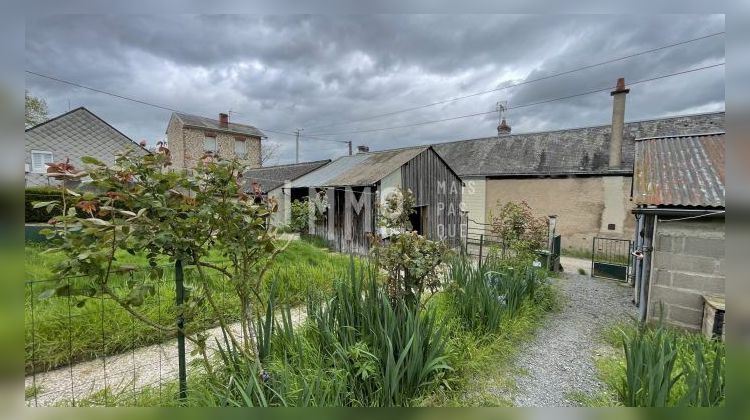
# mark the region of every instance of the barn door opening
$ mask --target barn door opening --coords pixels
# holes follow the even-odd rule
[[[427,213],[427,206],[419,206],[413,208],[414,212],[409,216],[409,220],[413,230],[416,231],[420,235],[426,235],[426,231],[428,226]]]

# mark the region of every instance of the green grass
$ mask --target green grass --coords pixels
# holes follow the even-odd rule
[[[442,293],[434,298],[434,303],[443,314],[450,338],[448,349],[450,357],[447,362],[454,368],[453,374],[438,391],[422,399],[420,405],[438,407],[512,407],[511,396],[516,389],[515,378],[521,373],[513,366],[524,347],[547,314],[559,310],[560,300],[559,291],[551,285],[545,284],[537,288],[534,300],[526,300],[513,317],[504,317],[496,333],[482,334],[463,328],[451,312],[448,296]]]
[[[92,359],[105,354],[114,354],[139,347],[164,341],[171,337],[135,319],[111,299],[101,298],[85,299],[78,307],[79,298],[57,297],[43,299],[38,296],[45,290],[54,286],[55,281],[51,280],[53,265],[64,257],[59,254],[43,253],[44,248],[37,246],[26,246],[26,275],[25,298],[26,372],[47,370],[73,362]],[[281,301],[293,305],[301,303],[310,289],[327,294],[334,279],[343,276],[348,270],[349,256],[333,253],[304,241],[293,241],[277,258],[266,277],[268,282],[277,281]],[[113,283],[129,281],[152,284],[157,288],[154,296],[147,296],[139,310],[151,320],[164,325],[171,325],[176,316],[173,269],[167,266],[162,277],[155,280],[149,278],[144,271],[113,277]],[[215,292],[217,304],[230,320],[238,318],[239,306],[236,297],[226,282],[220,282]],[[188,331],[198,331],[215,325],[216,321],[206,307],[197,308],[195,318],[187,325]],[[116,254],[118,263],[146,266],[145,258],[124,253]],[[196,284],[197,272],[188,267],[185,271],[186,288]],[[72,284],[84,284],[90,280],[84,278],[70,279]],[[221,258],[212,254],[210,260],[218,262]]]
[[[588,273],[582,268],[578,268],[578,270],[577,270],[579,275],[585,275]]]

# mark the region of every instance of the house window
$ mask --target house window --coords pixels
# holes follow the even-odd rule
[[[245,157],[247,152],[246,145],[246,141],[243,139],[235,139],[235,146],[234,144],[235,152],[236,156],[241,157]]]
[[[217,148],[217,144],[216,137],[210,136],[205,136],[204,139],[204,151],[208,152],[212,152],[214,153],[218,151]]]
[[[52,152],[44,151],[33,151],[32,149],[31,154],[32,168],[32,172],[37,173],[46,173],[47,166],[45,164],[53,162],[53,156]]]

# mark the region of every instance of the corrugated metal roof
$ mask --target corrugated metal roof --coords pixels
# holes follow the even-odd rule
[[[725,133],[713,133],[684,136],[674,136],[640,139],[636,139],[633,187],[633,200],[638,205],[657,205],[703,207],[725,207]]]
[[[375,152],[361,153],[355,155],[342,157],[321,168],[299,178],[292,183],[293,187],[355,186],[365,186],[374,184],[418,155],[429,148],[429,146],[416,147]]]
[[[247,170],[243,175],[245,182],[245,191],[251,191],[253,181],[259,183],[263,192],[268,192],[283,185],[286,180],[292,181],[325,165],[331,162],[330,158],[325,160],[292,164],[271,166]]]
[[[226,126],[221,126],[217,118],[215,119],[183,113],[174,113],[183,123],[184,125],[192,127],[218,131],[259,137],[266,137],[264,133],[254,126],[244,124],[230,123]]]

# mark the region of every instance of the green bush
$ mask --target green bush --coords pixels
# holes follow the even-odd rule
[[[25,190],[25,223],[45,223],[53,217],[61,214],[59,208],[54,209],[49,213],[45,207],[35,208],[33,207],[34,202],[41,202],[57,200],[61,200],[61,194],[60,190],[52,187],[30,187]]]

